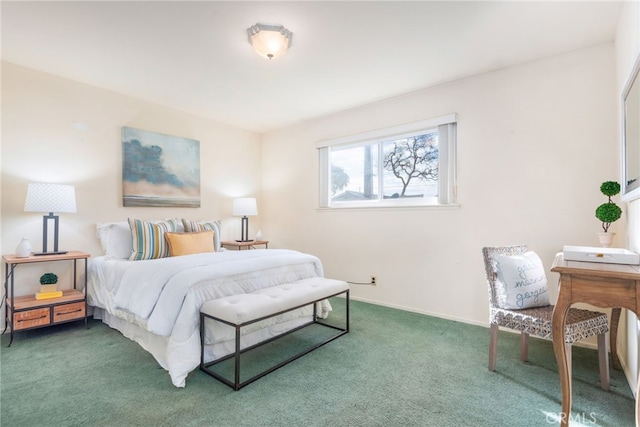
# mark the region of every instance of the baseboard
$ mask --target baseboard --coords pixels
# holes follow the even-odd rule
[[[635,399],[636,397],[637,399],[637,388],[635,387],[631,387],[632,384],[636,384],[638,380],[638,379],[633,377],[631,374],[630,370],[626,363],[624,359],[619,357],[620,364],[628,384]]]
[[[488,322],[479,322],[474,320],[456,317],[437,312],[433,312],[421,310],[394,304],[382,303],[378,301],[370,300],[365,298],[349,296],[351,299],[372,304],[421,314],[440,318],[444,319],[482,327],[489,328]],[[574,345],[581,347],[597,350],[597,343],[593,343],[585,341],[576,343]],[[506,328],[501,328],[499,330],[516,334],[520,334],[520,332]],[[624,374],[629,378],[626,369]],[[538,338],[533,336],[530,338]]]
[[[480,322],[474,320],[468,319],[459,318],[452,316],[447,315],[443,313],[426,311],[394,304],[382,303],[378,301],[370,300],[365,298],[350,296],[350,300],[351,299],[372,304],[392,308],[399,309],[405,311],[417,313],[440,318],[453,321],[479,326],[488,327],[488,323]]]

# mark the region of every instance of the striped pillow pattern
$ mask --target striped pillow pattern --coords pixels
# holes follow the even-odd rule
[[[132,260],[144,260],[168,257],[170,253],[168,244],[165,238],[165,232],[177,232],[176,221],[163,221],[155,222],[129,218],[128,220],[132,235],[133,252],[129,259]]]
[[[202,221],[194,221],[188,220],[183,218],[182,221],[184,226],[185,232],[195,232],[206,231],[210,230],[213,231],[214,249],[216,252],[220,251],[220,244],[221,222],[220,220]]]

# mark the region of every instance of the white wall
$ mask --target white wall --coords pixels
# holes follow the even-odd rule
[[[23,212],[28,182],[48,182],[75,184],[78,213],[60,215],[60,249],[82,250],[95,256],[103,253],[95,234],[95,224],[99,222],[122,221],[128,217],[149,218],[185,217],[192,219],[223,219],[223,239],[236,238],[240,233],[240,220],[231,216],[232,197],[259,196],[260,168],[260,135],[101,89],[7,63],[2,63],[2,228],[1,249],[3,254],[13,253],[22,236],[28,236],[35,251],[42,247],[42,214]],[[122,203],[122,145],[121,128],[125,126],[200,140],[201,208],[123,208]],[[38,288],[38,269],[20,267],[16,278],[21,284],[16,290],[17,295],[32,293]],[[251,220],[251,232],[255,233],[260,224],[260,216]],[[48,268],[54,270],[64,267],[52,263]],[[86,126],[86,130],[77,129],[79,123]]]
[[[564,244],[597,245],[596,233],[601,229],[593,210],[605,200],[599,191],[600,182],[619,179],[618,163],[615,70],[615,49],[611,43],[462,80],[337,114],[263,136],[262,157],[263,232],[275,246],[294,248],[320,256],[327,276],[352,281],[368,281],[370,275],[377,275],[378,287],[354,286],[354,298],[484,325],[488,318],[488,298],[480,249],[486,245],[527,244],[541,255],[547,269]],[[446,114],[458,113],[458,189],[459,209],[361,209],[326,211],[318,210],[318,157],[315,142],[322,140]],[[549,274],[553,298],[557,297],[557,275]],[[625,226],[621,220],[611,227],[624,238]]]
[[[616,37],[616,62],[617,76],[616,93],[619,97],[632,69],[634,62],[640,53],[640,2],[625,2],[619,21]],[[632,390],[636,390],[639,363],[638,346],[638,326],[637,317],[632,313],[626,313],[629,315],[620,322],[621,328],[619,334],[619,352],[626,375]],[[628,231],[627,236],[627,248],[640,253],[640,198],[622,206],[625,211]],[[618,110],[620,113],[620,103],[618,103]]]
[[[601,181],[618,178],[617,117],[615,50],[611,43],[563,55],[454,82],[337,114],[263,136],[248,132],[122,95],[10,64],[2,63],[2,253],[11,253],[23,235],[29,237],[35,249],[41,246],[41,214],[22,212],[27,183],[37,181],[72,183],[77,187],[78,214],[61,214],[61,248],[84,250],[95,256],[102,253],[95,235],[96,222],[123,220],[130,216],[146,218],[170,217],[223,218],[223,239],[238,235],[239,221],[230,216],[232,196],[258,195],[261,215],[251,221],[253,234],[259,226],[272,247],[288,247],[316,254],[324,263],[326,276],[366,282],[371,274],[378,277],[377,287],[354,287],[354,298],[479,324],[487,324],[487,295],[480,250],[483,245],[529,244],[549,267],[555,253],[565,244],[594,245],[599,225],[592,212],[603,200],[598,188]],[[458,189],[460,209],[427,209],[423,208],[325,211],[318,210],[317,141],[450,113],[458,113]],[[202,208],[194,209],[123,208],[121,198],[121,126],[127,126],[197,139],[201,141]],[[18,295],[37,290],[37,274],[24,271],[32,281],[18,289]],[[625,221],[614,224],[614,231],[625,236]],[[550,274],[553,298],[557,278]],[[78,130],[73,123],[86,124],[88,130]]]

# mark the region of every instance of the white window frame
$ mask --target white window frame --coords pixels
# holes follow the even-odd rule
[[[316,146],[319,152],[319,208],[332,208],[394,207],[415,206],[457,206],[456,200],[457,194],[456,171],[456,141],[457,115],[453,113],[447,115],[342,137],[318,142]],[[332,147],[346,148],[350,145],[356,146],[368,143],[375,143],[381,140],[398,139],[422,134],[434,128],[438,128],[439,138],[438,147],[439,155],[438,197],[393,199],[386,199],[331,202],[329,187],[331,174],[329,156]]]

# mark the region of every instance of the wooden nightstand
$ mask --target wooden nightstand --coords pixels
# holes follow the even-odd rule
[[[5,327],[2,333],[6,332],[7,328],[11,323],[11,335],[8,347],[12,344],[14,331],[33,329],[72,321],[83,320],[88,328],[87,317],[86,287],[87,283],[87,264],[90,254],[77,251],[71,251],[65,254],[31,256],[24,258],[19,258],[12,255],[2,255],[5,263],[5,278],[4,285],[6,310],[5,311]],[[63,296],[49,299],[37,300],[34,295],[20,296],[14,296],[14,282],[15,270],[18,265],[45,262],[56,262],[59,261],[73,261],[73,289],[63,291]],[[84,287],[81,291],[77,289],[77,260],[84,260]]]
[[[259,240],[260,241],[255,240],[247,242],[229,241],[225,241],[221,242],[221,246],[227,248],[235,248],[236,250],[249,249],[255,249],[255,245],[264,245],[267,250],[269,241]]]

